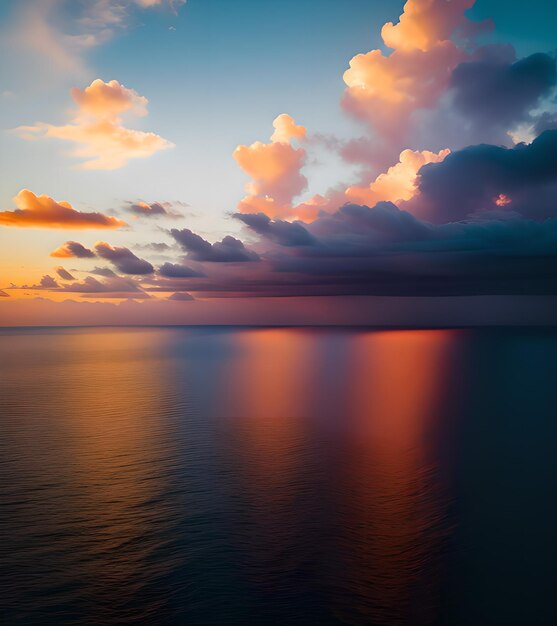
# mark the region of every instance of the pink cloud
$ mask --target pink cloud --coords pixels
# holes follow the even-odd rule
[[[459,31],[464,32],[470,23],[463,13],[474,4],[476,0],[408,0],[397,24],[390,22],[383,26],[382,37],[385,45],[394,50],[385,56],[379,48],[353,57],[343,78],[347,86],[342,104],[345,110],[365,121],[380,135],[392,141],[399,141],[408,131],[413,112],[433,107],[446,89],[453,69],[468,56],[466,51],[456,45],[452,39]]]

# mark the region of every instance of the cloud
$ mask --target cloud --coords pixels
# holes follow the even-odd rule
[[[231,236],[226,236],[219,242],[212,244],[188,229],[171,229],[171,234],[174,238],[188,253],[188,258],[198,261],[229,263],[247,262],[260,260],[258,255],[254,252],[247,249],[241,241]]]
[[[180,213],[173,211],[173,204],[169,202],[157,202],[149,203],[142,201],[138,201],[133,203],[131,202],[127,204],[127,210],[139,217],[156,217],[160,216],[176,218],[183,217]]]
[[[279,215],[288,210],[294,198],[307,188],[307,179],[300,172],[305,163],[306,153],[302,147],[295,148],[290,142],[305,138],[305,128],[297,125],[289,115],[281,114],[272,122],[275,129],[269,144],[257,141],[249,146],[240,144],[234,151],[233,156],[240,168],[254,180],[246,185],[247,196],[238,204],[239,212],[248,212],[260,211],[273,215]]]
[[[0,297],[9,297],[9,293],[8,295],[5,291],[1,290],[0,291]]]
[[[262,213],[256,214],[236,214],[235,216],[256,233],[283,246],[303,246],[312,245],[314,240],[310,233],[298,222],[291,222],[279,220],[272,221],[268,216]]]
[[[125,247],[114,247],[107,243],[102,241],[96,243],[94,247],[97,255],[113,263],[118,270],[124,274],[139,275],[149,274],[154,272],[154,268],[148,261],[141,259],[135,255],[132,251]]]
[[[28,57],[28,65],[36,70],[39,78],[82,78],[88,75],[86,57],[98,47],[108,42],[117,34],[125,31],[136,22],[136,12],[158,6],[168,6],[175,14],[185,0],[88,0],[84,2],[75,2],[75,0],[29,0],[24,3],[19,3],[13,19],[8,22],[4,38],[10,51],[16,51],[18,55]]]
[[[190,294],[185,292],[177,292],[168,297],[168,300],[175,301],[193,301],[194,297]]]
[[[91,250],[83,246],[81,243],[73,241],[68,241],[55,250],[50,255],[51,257],[60,258],[91,258],[95,257],[95,253]]]
[[[386,55],[378,49],[353,57],[343,78],[347,86],[342,103],[345,110],[370,124],[374,131],[387,140],[399,143],[408,131],[412,116],[419,110],[432,108],[447,88],[451,73],[458,64],[467,58],[467,52],[455,44],[452,38],[460,32],[471,31],[470,22],[463,13],[474,4],[476,0],[408,0],[397,24],[390,22],[384,25],[381,33],[384,44],[394,51]]]
[[[30,126],[20,126],[14,130],[21,138],[29,140],[53,138],[79,144],[73,152],[73,156],[84,159],[79,165],[79,169],[92,169],[109,170],[118,169],[126,165],[131,159],[148,157],[162,150],[171,148],[175,145],[154,133],[126,128],[122,123],[121,114],[140,116],[146,116],[148,100],[133,90],[125,87],[115,80],[106,83],[97,78],[84,91],[77,88],[71,89],[71,94],[78,107],[72,123],[59,126],[40,122]]]
[[[202,273],[186,265],[180,264],[176,264],[167,262],[162,265],[159,269],[159,274],[165,277],[174,278],[186,278],[199,277],[204,275]]]
[[[306,138],[306,131],[305,127],[296,124],[292,117],[287,114],[280,114],[273,122],[274,132],[271,136],[271,142],[290,143],[293,139],[302,140]]]
[[[107,278],[102,282],[91,276],[87,276],[83,281],[77,281],[63,286],[63,291],[87,294],[104,294],[108,293],[113,294],[128,293],[142,293],[142,290],[132,280],[119,277],[111,277]]]
[[[48,275],[44,275],[38,284],[30,285],[23,285],[18,289],[43,290],[58,290],[59,286],[55,279]]]
[[[381,201],[397,202],[401,200],[409,200],[416,192],[416,181],[417,173],[424,164],[441,161],[451,152],[447,148],[436,153],[429,151],[414,151],[406,149],[400,154],[399,162],[388,169],[386,173],[381,174],[367,186],[352,186],[347,188],[345,194],[347,199],[352,202],[360,202],[371,206]]]
[[[464,219],[474,212],[493,209],[500,206],[497,202],[503,194],[508,200],[503,208],[508,212],[512,211],[537,219],[557,215],[555,200],[557,192],[557,130],[546,131],[528,145],[520,144],[512,149],[486,144],[468,147],[447,156],[442,162],[428,164],[421,169],[418,176],[419,194],[409,201],[407,208],[424,218],[437,222],[444,222]]]
[[[23,189],[12,199],[17,208],[13,211],[6,211],[0,212],[0,225],[6,226],[38,228],[85,229],[115,229],[126,225],[126,223],[114,217],[107,216],[97,212],[84,213],[76,210],[67,202],[63,201],[58,202],[45,195],[36,196],[33,192]]]
[[[64,280],[75,280],[75,279],[69,271],[60,266],[56,268],[57,275]]]
[[[105,277],[115,277],[116,275],[114,271],[107,267],[95,267],[92,271],[91,269],[89,273]]]
[[[483,130],[495,126],[508,130],[518,123],[531,119],[530,113],[539,103],[542,98],[550,94],[557,82],[556,60],[547,54],[538,53],[517,61],[490,56],[473,61],[460,64],[454,70],[451,77],[450,85],[453,105],[473,124]]]
[[[540,223],[512,215],[505,219],[484,219],[435,225],[426,222],[386,201],[373,207],[348,204],[332,214],[323,214],[311,223],[297,226],[307,231],[311,237],[306,245],[292,246],[290,240],[273,238],[271,247],[263,254],[262,273],[248,277],[236,275],[223,282],[214,281],[213,289],[260,296],[329,295],[464,295],[525,293],[557,294],[557,217]],[[271,222],[266,229],[270,232],[277,222]]]

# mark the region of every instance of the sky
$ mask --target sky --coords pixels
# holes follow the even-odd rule
[[[557,311],[557,136],[556,5],[546,0],[521,3],[498,0],[289,0],[261,2],[254,0],[5,0],[0,6],[0,325],[180,323],[308,323],[432,325],[479,323],[547,323]]]

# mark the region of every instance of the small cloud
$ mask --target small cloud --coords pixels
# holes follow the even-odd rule
[[[174,211],[172,202],[157,202],[149,203],[142,201],[133,202],[129,202],[126,207],[128,211],[139,217],[167,217],[178,218],[183,217],[183,215]]]
[[[73,152],[74,156],[85,159],[79,166],[80,169],[113,170],[125,166],[131,159],[148,157],[159,151],[173,147],[172,143],[154,133],[130,129],[123,125],[121,115],[128,114],[141,117],[147,115],[147,99],[115,80],[106,83],[100,79],[96,79],[85,89],[72,88],[71,94],[78,108],[71,123],[59,126],[40,122],[30,126],[20,126],[14,130],[22,139],[31,140],[49,138],[60,139],[78,144],[78,148]]]
[[[81,243],[73,241],[68,241],[55,250],[50,255],[51,257],[60,258],[92,258],[96,256],[93,251],[83,246]]]
[[[75,280],[75,279],[69,271],[60,266],[56,268],[57,275],[64,280]]]
[[[212,244],[188,229],[172,229],[171,234],[176,240],[188,253],[188,257],[195,261],[224,262],[228,263],[258,261],[259,257],[256,253],[248,249],[244,246],[243,242],[231,236],[226,236],[219,242]]]
[[[203,276],[203,274],[186,265],[180,264],[175,264],[167,262],[159,268],[159,274],[165,277],[172,278],[190,278]]]
[[[149,274],[154,272],[154,268],[148,261],[141,259],[135,255],[132,251],[125,247],[114,247],[105,242],[99,242],[95,244],[95,250],[98,256],[108,260],[115,265],[118,270],[124,274],[141,275]]]
[[[0,225],[16,227],[78,229],[115,229],[126,225],[126,223],[116,218],[96,212],[83,213],[76,210],[67,202],[63,201],[58,202],[46,195],[37,196],[29,190],[23,189],[12,199],[17,208],[13,211],[6,211],[0,212]]]
[[[168,297],[168,300],[175,301],[193,301],[194,297],[190,294],[185,292],[177,292]]]
[[[107,267],[96,267],[89,273],[105,277],[113,277],[117,276],[114,271]]]

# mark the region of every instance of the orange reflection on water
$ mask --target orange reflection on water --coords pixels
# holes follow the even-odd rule
[[[234,409],[235,432],[242,438],[240,446],[249,462],[242,465],[243,470],[252,474],[254,485],[265,484],[271,498],[274,487],[289,483],[296,468],[302,460],[302,455],[297,453],[304,440],[303,418],[310,409],[314,390],[311,383],[312,374],[315,369],[315,356],[312,335],[301,330],[285,329],[261,329],[239,333],[235,340],[238,351],[232,369],[226,372],[228,383],[228,402]]]
[[[160,356],[161,346],[167,341],[163,332],[119,329],[69,333],[60,338],[64,343],[56,374],[67,382],[56,400],[58,428],[65,429],[68,481],[79,487],[73,495],[67,517],[82,536],[82,551],[89,557],[83,567],[87,567],[92,584],[99,585],[109,579],[115,591],[122,586],[132,597],[148,574],[144,563],[155,546],[149,539],[166,524],[164,502],[155,508],[148,505],[165,487],[163,476],[167,465],[172,462],[171,448],[164,431],[164,403],[173,393],[167,375],[167,363]],[[126,598],[121,596],[116,601],[125,602]]]
[[[443,478],[439,476],[433,452],[439,428],[444,418],[443,405],[446,378],[450,367],[450,348],[455,336],[454,331],[405,331],[373,332],[359,335],[354,343],[350,371],[352,383],[348,391],[343,472],[340,478],[341,505],[347,521],[340,545],[345,547],[346,584],[359,590],[359,602],[338,609],[347,623],[359,622],[363,617],[373,623],[398,624],[431,624],[438,581],[439,555],[445,534],[445,518],[447,503],[444,499]]]
[[[231,415],[228,442],[235,474],[239,480],[238,489],[243,520],[238,529],[245,537],[242,544],[250,547],[240,551],[239,565],[244,575],[251,585],[275,593],[279,585],[289,586],[283,579],[290,573],[294,563],[303,558],[304,532],[299,520],[299,503],[305,500],[305,475],[309,434],[305,418],[312,409],[315,390],[312,383],[317,367],[314,334],[296,329],[262,329],[237,333],[235,340],[236,351],[232,369],[227,370],[227,401]]]

